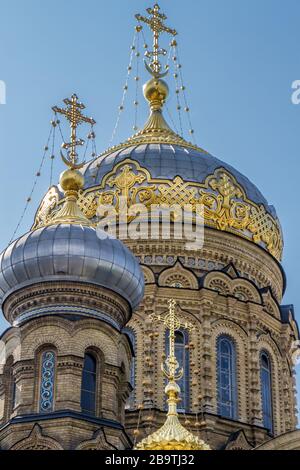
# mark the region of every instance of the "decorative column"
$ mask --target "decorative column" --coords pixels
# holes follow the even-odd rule
[[[262,421],[261,407],[260,384],[259,352],[257,346],[257,339],[258,327],[256,318],[252,312],[249,328],[249,390],[250,420],[251,424],[258,426],[263,426]]]

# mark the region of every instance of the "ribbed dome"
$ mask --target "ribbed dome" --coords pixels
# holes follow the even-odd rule
[[[135,257],[119,240],[111,238],[100,239],[95,229],[87,226],[65,224],[53,225],[29,232],[12,243],[0,256],[0,306],[7,296],[20,288],[45,281],[77,281],[96,284],[114,291],[127,300],[133,309],[137,306],[143,297],[144,281],[143,274]]]

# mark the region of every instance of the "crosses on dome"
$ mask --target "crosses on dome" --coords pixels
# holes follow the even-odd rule
[[[177,35],[177,31],[166,26],[165,26],[164,22],[167,18],[165,14],[160,13],[160,8],[158,4],[155,4],[153,8],[148,8],[147,11],[151,17],[149,18],[143,16],[139,14],[135,14],[137,21],[146,23],[149,26],[153,33],[153,51],[149,51],[147,50],[145,54],[148,58],[153,58],[150,64],[145,63],[147,69],[155,78],[159,78],[163,76],[168,72],[161,74],[161,64],[159,60],[159,55],[166,55],[166,50],[159,47],[159,38],[161,33],[165,32],[173,36]]]
[[[77,127],[84,122],[93,125],[97,122],[94,119],[84,116],[81,111],[85,109],[85,105],[77,100],[79,99],[76,94],[72,94],[71,99],[68,98],[64,99],[64,103],[68,106],[65,109],[55,106],[52,108],[54,112],[64,115],[66,119],[70,122],[71,132],[71,143],[63,143],[62,147],[65,149],[69,149],[67,158],[64,157],[62,153],[61,154],[63,160],[65,164],[71,168],[76,169],[82,167],[84,163],[78,164],[78,155],[76,149],[77,146],[81,146],[85,143],[83,139],[77,139]]]

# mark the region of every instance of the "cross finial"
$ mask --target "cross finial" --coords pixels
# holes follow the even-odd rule
[[[153,8],[148,8],[147,11],[151,16],[148,18],[138,14],[135,15],[137,20],[145,23],[149,26],[153,33],[153,51],[147,51],[145,55],[149,58],[153,58],[149,65],[146,62],[146,68],[155,78],[159,78],[165,75],[167,73],[161,74],[161,64],[159,60],[159,55],[165,56],[167,52],[165,49],[160,49],[159,44],[159,38],[161,33],[165,32],[173,36],[177,35],[177,31],[166,26],[165,26],[164,22],[167,18],[165,14],[160,13],[160,8],[158,4],[155,4]]]
[[[178,372],[179,366],[175,353],[175,333],[181,328],[192,331],[195,328],[193,324],[188,322],[182,322],[176,314],[176,302],[173,298],[168,301],[169,306],[169,310],[167,314],[163,317],[154,314],[150,317],[155,320],[160,321],[168,328],[169,332],[169,353],[164,365],[162,363],[162,370],[165,376],[171,381],[178,381],[182,377],[183,371],[181,368]]]
[[[65,109],[55,106],[52,108],[54,112],[60,114],[64,115],[70,124],[71,130],[71,135],[69,143],[63,143],[62,147],[65,149],[69,149],[67,158],[64,157],[62,153],[61,154],[63,160],[69,168],[77,169],[83,166],[84,162],[78,165],[78,156],[76,148],[84,144],[84,140],[80,139],[77,139],[77,127],[84,122],[93,125],[97,122],[94,119],[84,116],[81,111],[86,108],[83,103],[79,102],[76,94],[72,94],[71,99],[68,98],[64,99],[64,103],[68,106]]]

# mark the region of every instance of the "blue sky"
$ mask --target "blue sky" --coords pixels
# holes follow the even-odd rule
[[[276,208],[284,230],[285,245],[283,265],[287,275],[288,283],[284,303],[294,303],[299,321],[300,317],[300,293],[298,275],[300,260],[298,239],[300,228],[298,196],[299,179],[300,107],[291,103],[291,83],[300,77],[299,40],[300,1],[293,0],[161,0],[160,5],[168,17],[168,24],[179,31],[178,39],[186,86],[197,144],[232,165],[250,178]],[[49,130],[51,107],[75,91],[86,104],[89,112],[97,121],[96,131],[98,151],[105,149],[108,145],[115,122],[124,82],[135,21],[133,15],[151,5],[148,0],[53,0],[46,2],[39,0],[2,0],[0,23],[0,80],[5,81],[7,88],[7,104],[0,106],[0,211],[2,219],[0,234],[0,250],[6,246],[18,221],[34,179]],[[19,233],[24,233],[30,226],[39,201],[48,187],[50,166],[48,160]],[[116,143],[132,133],[133,99],[129,92],[127,105],[128,111],[123,113],[116,139]],[[139,123],[143,123],[147,109],[140,94]],[[63,167],[57,157],[54,168],[55,180]],[[176,100],[170,96],[170,109]],[[0,319],[0,329],[5,327],[4,322]],[[143,71],[141,80],[147,78]]]

